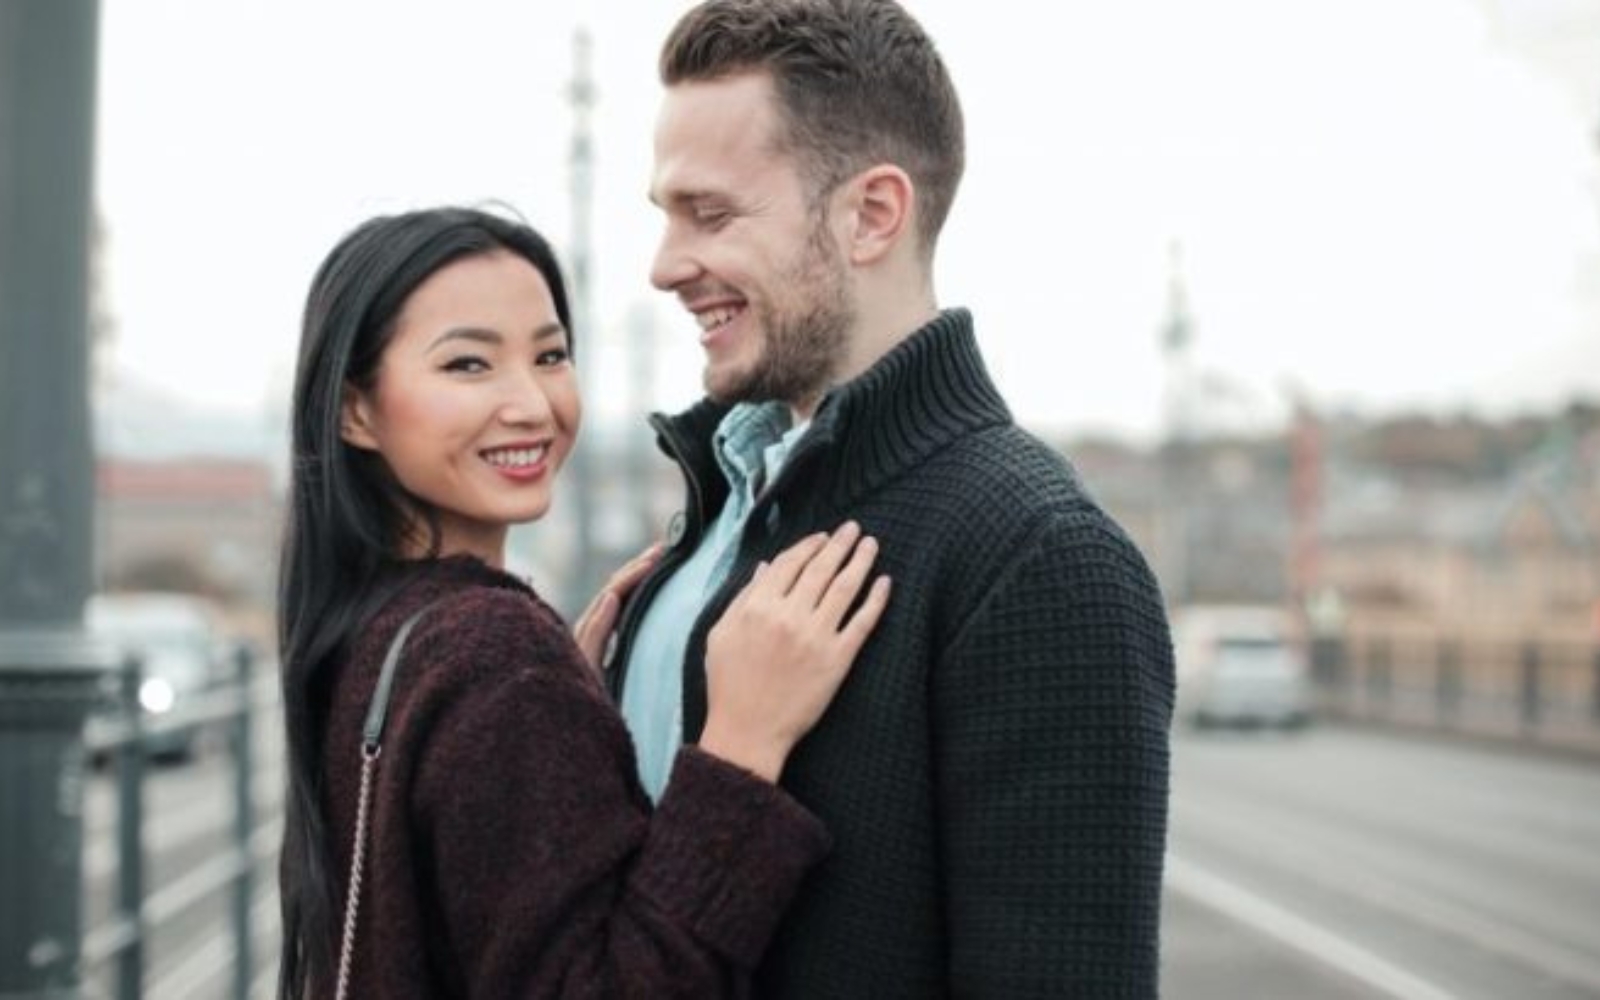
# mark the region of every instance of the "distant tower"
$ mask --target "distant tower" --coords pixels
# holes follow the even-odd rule
[[[628,474],[626,485],[640,541],[651,537],[655,526],[660,523],[654,504],[654,480],[651,473],[656,456],[650,435],[644,432],[644,420],[654,406],[654,392],[657,370],[657,335],[654,312],[646,303],[638,301],[630,311],[627,322],[629,363],[630,422],[636,424],[635,432],[628,433],[626,451]]]
[[[1189,436],[1194,415],[1190,409],[1193,396],[1192,345],[1195,338],[1195,326],[1190,310],[1187,287],[1183,269],[1183,249],[1181,241],[1175,240],[1168,247],[1168,283],[1166,315],[1160,330],[1160,344],[1165,364],[1163,412],[1163,435],[1170,442]]]
[[[1169,267],[1166,315],[1158,334],[1165,365],[1163,392],[1163,424],[1159,466],[1160,484],[1157,515],[1156,560],[1164,592],[1175,606],[1190,599],[1189,547],[1190,543],[1188,497],[1192,483],[1187,441],[1193,436],[1193,382],[1191,350],[1195,335],[1182,266],[1182,244],[1175,239],[1169,247]]]
[[[1290,442],[1290,514],[1291,534],[1288,571],[1292,598],[1296,606],[1303,607],[1319,592],[1322,578],[1321,555],[1321,526],[1324,492],[1323,430],[1320,416],[1302,393],[1296,392],[1294,396]]]
[[[573,77],[566,92],[572,111],[572,131],[569,160],[571,226],[566,263],[569,285],[569,307],[579,342],[577,369],[584,398],[597,399],[600,341],[591,306],[591,219],[593,196],[593,146],[591,114],[597,99],[591,68],[592,41],[586,28],[580,26],[573,37]],[[571,507],[575,514],[573,562],[566,577],[566,606],[576,613],[596,590],[600,571],[596,551],[594,511],[599,498],[594,474],[593,441],[574,449],[569,459],[576,496]]]

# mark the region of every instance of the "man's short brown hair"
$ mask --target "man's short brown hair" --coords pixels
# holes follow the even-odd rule
[[[659,67],[663,85],[709,80],[744,72],[766,72],[771,76],[786,129],[782,151],[796,156],[816,202],[853,174],[877,163],[892,163],[907,171],[916,190],[921,248],[929,258],[954,198],[964,167],[964,125],[958,98],[935,46],[914,18],[896,0],[707,0],[683,15],[664,43]]]

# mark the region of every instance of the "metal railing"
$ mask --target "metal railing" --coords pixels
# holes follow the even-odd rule
[[[148,989],[147,946],[152,933],[222,893],[228,895],[232,966],[230,998],[248,1000],[257,971],[254,962],[256,869],[277,853],[277,823],[258,824],[259,771],[254,748],[258,723],[275,696],[275,687],[257,684],[255,650],[247,644],[239,644],[232,655],[233,677],[162,715],[147,719],[138,699],[144,670],[138,657],[127,658],[120,673],[116,713],[85,733],[89,755],[114,761],[116,874],[110,919],[85,931],[79,958],[83,972],[110,972],[110,994],[120,1000],[136,1000]],[[198,729],[224,729],[231,763],[232,811],[226,847],[203,858],[166,883],[154,888],[147,886],[146,797],[152,749],[174,735]]]
[[[1312,643],[1313,671],[1320,712],[1330,716],[1446,733],[1493,738],[1527,745],[1600,754],[1600,645],[1538,638],[1489,640],[1455,636],[1418,637],[1376,632],[1353,637],[1325,636]]]

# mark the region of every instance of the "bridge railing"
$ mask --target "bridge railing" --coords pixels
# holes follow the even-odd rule
[[[1325,636],[1313,641],[1312,656],[1319,711],[1326,716],[1500,739],[1523,744],[1600,753],[1600,647],[1596,643],[1531,636],[1519,639],[1477,639],[1469,637],[1420,637],[1374,632],[1352,637]]]
[[[115,773],[115,876],[109,918],[86,930],[79,955],[85,982],[100,982],[116,1000],[136,1000],[152,990],[147,947],[154,933],[222,895],[228,902],[227,939],[231,944],[230,998],[248,999],[258,973],[255,964],[257,870],[277,853],[279,825],[270,816],[264,824],[258,814],[262,778],[255,751],[259,723],[271,715],[276,696],[275,685],[260,683],[256,675],[258,655],[251,645],[240,643],[232,655],[232,677],[161,716],[147,717],[138,700],[143,671],[139,657],[128,657],[121,670],[114,712],[98,717],[85,735],[89,757],[107,760]],[[227,833],[222,848],[187,864],[180,874],[160,885],[149,885],[147,801],[153,749],[170,746],[172,736],[194,729],[224,732],[231,794],[224,823]]]

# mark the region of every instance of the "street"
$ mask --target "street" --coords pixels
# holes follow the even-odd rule
[[[1164,995],[1179,1000],[1231,997],[1600,997],[1600,762],[1517,753],[1503,748],[1390,736],[1375,732],[1316,727],[1307,732],[1282,735],[1179,733],[1176,741],[1164,943]]]

